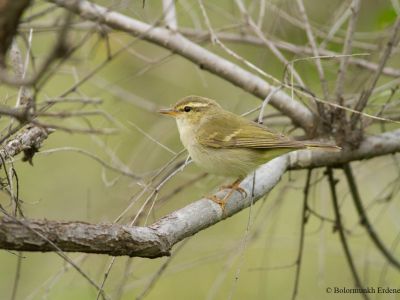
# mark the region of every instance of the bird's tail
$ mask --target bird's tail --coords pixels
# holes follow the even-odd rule
[[[309,141],[305,141],[304,144],[305,145],[307,149],[314,150],[318,150],[330,152],[339,152],[343,149],[342,148],[333,144],[329,144],[320,142]]]

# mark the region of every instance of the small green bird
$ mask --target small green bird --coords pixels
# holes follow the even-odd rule
[[[209,173],[238,178],[234,183],[228,186],[232,190],[222,199],[211,199],[223,207],[233,192],[233,190],[245,191],[238,186],[244,177],[259,166],[283,154],[300,149],[318,149],[328,151],[341,151],[340,147],[333,145],[310,141],[297,141],[283,135],[271,131],[266,127],[223,109],[216,101],[199,96],[187,96],[175,104],[173,108],[160,110],[162,114],[172,116],[176,119],[181,141],[195,163]]]

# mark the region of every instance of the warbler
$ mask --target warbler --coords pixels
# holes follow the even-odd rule
[[[232,184],[226,187],[243,192],[245,191],[238,186],[244,177],[259,166],[283,154],[300,149],[319,149],[329,151],[340,151],[340,147],[334,145],[311,141],[297,141],[279,133],[274,132],[259,124],[224,109],[214,100],[198,96],[187,96],[176,103],[172,108],[159,110],[161,114],[172,116],[176,119],[181,141],[194,162],[208,173],[239,178]],[[222,199],[210,198],[223,207],[233,192]]]

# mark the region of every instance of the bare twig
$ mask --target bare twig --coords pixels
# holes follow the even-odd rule
[[[17,258],[17,265],[16,270],[13,287],[11,296],[11,300],[15,300],[17,296],[18,284],[20,280],[22,263],[22,257],[20,254]]]
[[[297,0],[297,4],[300,12],[300,14],[303,20],[308,40],[310,44],[313,51],[313,56],[316,58],[315,61],[320,79],[321,84],[324,98],[326,100],[328,100],[329,94],[328,88],[323,68],[319,56],[320,56],[313,32],[309,22],[308,17],[304,5],[303,0]],[[325,113],[323,105],[317,101],[317,106],[320,117],[323,119],[325,118]]]
[[[7,221],[11,223],[15,226],[16,225],[20,227],[26,233],[28,232],[36,237],[33,238],[40,240],[43,244],[44,243],[62,258],[72,266],[76,270],[93,286],[98,290],[100,290],[102,295],[103,299],[109,299],[93,279],[88,276],[84,271],[69,258],[58,245],[45,236],[40,228],[36,228],[29,223],[24,220],[21,220],[11,216],[5,210],[0,207],[0,209],[6,216],[2,218],[0,222]],[[0,231],[4,232],[2,227]]]
[[[343,105],[343,99],[342,95],[343,93],[343,89],[347,67],[348,62],[350,57],[347,55],[351,54],[352,45],[353,37],[354,32],[360,6],[360,0],[353,0],[350,8],[352,14],[349,22],[345,41],[342,52],[343,56],[340,59],[340,63],[337,80],[336,81],[336,86],[335,93],[337,100],[339,104]]]
[[[300,275],[300,274],[302,259],[304,245],[305,231],[305,226],[308,220],[308,201],[309,191],[311,179],[312,169],[307,170],[307,176],[306,181],[303,192],[304,196],[303,202],[303,206],[301,218],[301,222],[298,255],[296,261],[296,269],[294,286],[292,296],[292,300],[296,299],[298,290]]]
[[[216,74],[262,99],[265,99],[271,88],[267,82],[252,74],[242,69],[235,64],[216,55],[188,40],[182,36],[167,29],[153,26],[125,16],[84,0],[78,2],[71,0],[52,0],[50,1],[64,7],[82,16],[83,18],[105,24],[113,28],[124,31],[136,36],[140,35],[146,40],[169,49],[199,65],[204,69]],[[314,125],[313,116],[311,112],[298,102],[292,100],[288,95],[281,91],[275,94],[270,103],[276,108],[291,117],[294,122],[311,131]]]
[[[356,182],[350,164],[345,164],[343,168],[352,198],[358,213],[360,220],[360,224],[365,228],[368,233],[368,235],[371,239],[377,248],[392,266],[399,270],[400,270],[400,264],[399,260],[395,258],[391,252],[385,246],[376,232],[369,220],[365,210],[363,206]]]
[[[244,33],[239,34],[233,33],[215,32],[216,36],[221,40],[236,43],[243,43],[258,46],[262,46],[266,44],[259,38],[255,36]],[[271,37],[268,40],[281,50],[285,50],[298,55],[304,54],[307,55],[313,55],[313,51],[311,47],[298,45]],[[184,35],[193,39],[199,40],[201,41],[209,39],[209,32],[187,28],[180,28],[179,31]],[[349,63],[362,68],[373,71],[377,70],[378,66],[376,63],[368,61],[367,60],[354,57],[350,57],[348,61]],[[400,76],[400,70],[395,68],[385,66],[382,71],[382,74],[396,78]],[[326,56],[330,56],[334,59],[340,59],[341,57],[340,53],[324,49],[319,49],[320,55]],[[354,39],[351,44],[354,44]]]
[[[331,26],[329,31],[323,41],[319,44],[319,49],[324,49],[331,40],[335,35],[336,33],[351,15],[351,8],[352,10],[351,4],[348,8],[343,11],[343,7],[339,6],[338,10],[335,13],[338,17],[335,23]]]
[[[366,90],[362,92],[354,108],[355,110],[360,111],[364,109],[367,104],[372,92],[376,85],[382,73],[384,67],[392,52],[392,48],[396,46],[400,39],[400,33],[399,35],[400,27],[400,16],[398,16],[393,26],[391,35],[387,43],[380,60],[379,66],[372,78],[371,84],[369,86]],[[358,114],[353,114],[351,117],[351,125],[354,129],[361,115]]]
[[[161,277],[163,273],[164,273],[168,266],[186,244],[188,240],[188,239],[184,241],[183,241],[167,259],[161,266],[153,276],[143,291],[135,298],[138,300],[145,298],[145,296],[149,293],[156,283]]]
[[[99,163],[104,167],[120,174],[131,178],[137,180],[141,182],[142,178],[126,168],[120,168],[108,163],[102,159],[98,156],[86,150],[80,148],[72,147],[63,147],[61,148],[57,148],[49,149],[42,151],[37,154],[42,155],[46,155],[58,152],[74,152],[85,155],[86,156],[91,158]]]
[[[354,279],[355,285],[359,288],[363,287],[357,271],[354,264],[354,260],[350,251],[347,241],[345,233],[343,229],[342,221],[341,220],[341,216],[336,189],[336,185],[337,183],[334,177],[332,169],[328,167],[327,172],[328,180],[330,188],[334,210],[336,222],[335,231],[336,229],[339,233],[340,240],[344,251],[347,262],[349,266]],[[365,292],[362,289],[362,295],[366,300],[369,299]]]
[[[297,18],[292,16],[277,6],[273,2],[269,1],[267,3],[269,9],[273,12],[277,14],[288,22],[296,27],[301,29],[306,30],[306,24],[301,20]],[[378,47],[371,43],[367,43],[354,40],[353,42],[356,47],[370,51],[374,51],[378,49]],[[324,39],[327,37],[327,33],[323,30],[319,29],[318,27],[314,27],[313,30],[316,36]],[[343,44],[344,40],[342,37],[332,37],[331,41],[336,43]],[[368,33],[370,37],[370,35],[372,34]]]
[[[165,23],[170,30],[176,31],[178,27],[178,25],[176,15],[175,4],[175,0],[164,0],[162,1],[163,5],[164,19]]]
[[[235,2],[239,9],[241,13],[245,18],[246,22],[248,23],[250,27],[259,38],[269,49],[285,66],[288,65],[290,71],[300,86],[305,86],[304,82],[303,81],[300,76],[294,68],[288,61],[280,51],[270,40],[265,37],[261,29],[255,23],[247,11],[244,4],[242,0],[236,0]]]

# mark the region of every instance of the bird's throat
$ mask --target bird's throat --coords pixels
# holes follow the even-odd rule
[[[176,120],[178,129],[180,136],[181,141],[185,148],[190,152],[190,148],[196,143],[195,136],[195,131],[196,129],[194,125],[189,123],[186,119],[182,118],[177,118]]]

